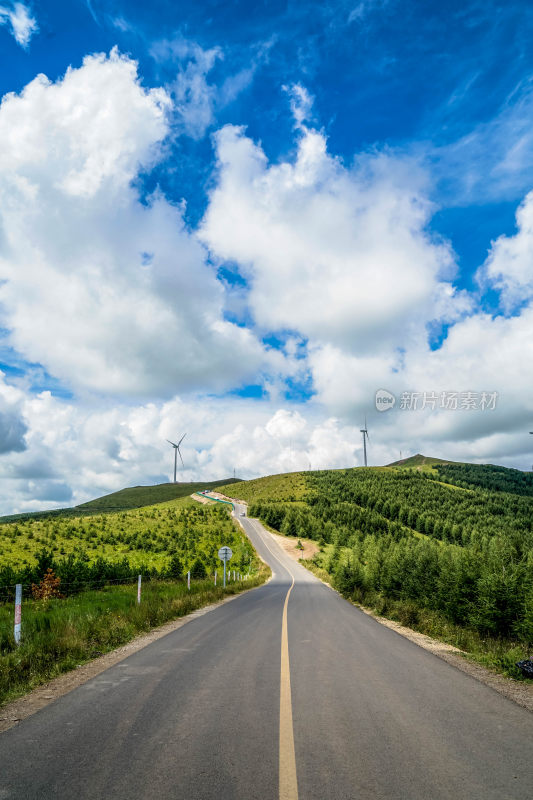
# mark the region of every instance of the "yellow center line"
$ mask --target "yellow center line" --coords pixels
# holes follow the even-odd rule
[[[280,691],[280,725],[279,748],[279,800],[298,800],[298,794],[292,708],[288,637],[287,612],[289,597],[295,582],[295,578],[291,571],[281,562],[278,555],[270,548],[263,536],[263,532],[254,520],[249,519],[254,529],[260,536],[263,543],[279,564],[287,570],[292,579],[284,604],[282,620],[281,652]],[[280,554],[284,552],[280,549]]]
[[[286,595],[283,611],[281,645],[280,709],[279,767],[279,800],[298,800],[298,793],[294,739],[292,709],[289,655],[287,620],[287,609],[290,594],[294,585],[294,576],[292,576],[292,583]]]

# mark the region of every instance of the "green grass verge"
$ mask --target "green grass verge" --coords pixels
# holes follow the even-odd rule
[[[16,647],[13,637],[13,606],[0,606],[0,705],[21,696],[35,687],[57,676],[122,645],[142,633],[223,598],[263,584],[271,574],[270,568],[257,561],[257,568],[248,580],[228,584],[225,589],[220,586],[214,587],[212,580],[193,582],[188,592],[186,582],[156,581],[143,584],[141,605],[136,603],[137,589],[135,585],[108,587],[102,590],[85,592],[66,599],[56,599],[45,602],[25,601],[23,605],[23,633],[21,645]]]

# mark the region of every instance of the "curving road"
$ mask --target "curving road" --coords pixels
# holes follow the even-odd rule
[[[245,507],[236,505],[236,512],[255,547],[274,572],[271,582],[199,617],[107,670],[0,736],[0,799],[55,800],[174,798],[181,800],[370,800],[462,800],[516,800],[531,796],[533,781],[533,715],[357,610],[289,558],[257,521],[240,516]]]

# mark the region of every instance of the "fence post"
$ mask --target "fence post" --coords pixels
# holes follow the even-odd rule
[[[188,588],[190,591],[190,569],[187,574],[187,582]]]
[[[16,584],[15,603],[14,630],[14,638],[17,645],[21,644],[20,643],[21,633],[21,612],[22,590],[22,584]]]
[[[214,579],[214,584],[216,587],[217,583],[217,571],[215,568]]]
[[[141,576],[139,573],[138,578],[137,597],[137,603],[140,604],[141,600]]]

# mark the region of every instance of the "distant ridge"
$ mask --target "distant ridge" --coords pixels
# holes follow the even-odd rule
[[[64,516],[74,517],[102,513],[124,511],[164,502],[183,497],[204,489],[212,489],[237,482],[239,479],[230,478],[211,482],[167,483],[157,485],[132,487],[123,489],[70,508],[55,509],[49,511],[31,512],[0,517],[0,523],[7,523],[27,519],[42,519],[47,517]]]
[[[421,454],[416,454],[416,455],[403,459],[399,460],[385,466],[394,467],[405,467],[428,466],[432,466],[438,464],[453,464],[464,463],[462,462],[457,462],[449,460],[446,460],[434,457],[428,457]]]

